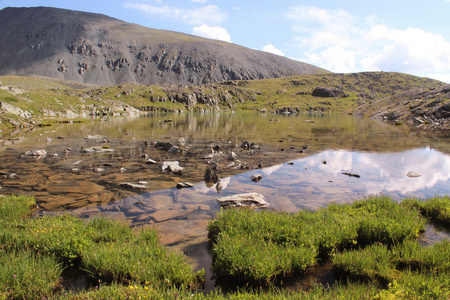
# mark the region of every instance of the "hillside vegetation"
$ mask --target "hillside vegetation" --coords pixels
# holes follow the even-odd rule
[[[331,112],[346,113],[412,123],[418,125],[449,129],[450,107],[450,87],[439,81],[398,73],[376,72],[367,73],[304,75],[273,79],[225,81],[209,85],[195,86],[165,85],[151,86],[128,83],[109,87],[95,86],[60,80],[36,77],[6,76],[0,77],[1,125],[3,129],[34,126],[50,121],[75,120],[93,116],[135,114],[145,111],[175,112],[234,111],[251,111],[281,113],[315,112],[322,113]]]

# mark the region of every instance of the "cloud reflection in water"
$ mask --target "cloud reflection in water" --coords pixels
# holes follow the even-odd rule
[[[409,151],[390,153],[356,152],[341,150],[330,150],[298,160],[293,161],[294,165],[286,164],[278,165],[260,170],[254,170],[222,180],[227,183],[221,194],[225,195],[248,192],[261,192],[276,209],[295,210],[294,206],[298,208],[303,207],[317,208],[331,202],[346,202],[373,194],[387,194],[395,198],[413,197],[422,198],[433,197],[439,195],[450,195],[450,156],[429,148],[423,148]],[[249,177],[260,172],[264,177],[260,182],[254,183],[250,181]],[[407,176],[408,171],[413,171],[422,175],[420,177],[412,178]],[[196,190],[203,193],[214,193],[213,189],[206,189],[202,188]],[[346,176],[343,172],[358,174],[361,178]]]

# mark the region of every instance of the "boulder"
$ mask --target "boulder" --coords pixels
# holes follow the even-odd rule
[[[204,181],[208,183],[209,182],[217,183],[219,181],[218,176],[215,171],[215,169],[211,167],[207,167],[205,171],[204,180]]]
[[[47,154],[48,153],[44,150],[30,150],[25,153],[25,156],[36,157],[41,158],[45,158]]]
[[[217,200],[221,207],[243,207],[258,208],[256,207],[264,208],[269,206],[269,203],[266,202],[264,196],[258,193],[247,193],[243,194],[239,194],[218,198]]]
[[[340,89],[335,87],[316,87],[313,92],[312,95],[318,97],[344,97],[349,96]]]
[[[162,167],[162,171],[166,171],[167,170],[172,172],[173,173],[182,175],[183,171],[184,168],[180,166],[178,161],[171,161],[169,162],[163,162]]]

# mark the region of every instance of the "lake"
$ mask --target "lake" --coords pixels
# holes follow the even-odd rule
[[[386,194],[397,200],[407,197],[426,198],[450,194],[450,133],[446,131],[430,131],[389,124],[373,120],[341,114],[316,114],[284,115],[241,113],[208,113],[204,114],[176,114],[172,115],[150,114],[134,118],[116,117],[76,124],[57,124],[20,133],[13,137],[4,137],[0,144],[0,194],[24,194],[36,196],[39,214],[56,213],[69,210],[81,217],[89,217],[100,214],[122,220],[133,227],[154,226],[161,232],[163,244],[184,250],[190,256],[198,260],[206,255],[207,222],[220,210],[216,198],[241,193],[255,192],[263,194],[272,209],[293,212],[303,209],[317,209],[332,202],[345,203],[371,195]],[[222,188],[219,195],[215,185],[207,184],[203,180],[206,168],[212,160],[218,165],[218,174]],[[182,175],[162,170],[160,165],[166,161],[178,161],[183,170]],[[180,153],[155,148],[156,142],[173,144]],[[46,156],[30,157],[23,155],[29,150],[45,150]],[[142,189],[126,189],[120,184],[125,182],[146,186]],[[181,182],[191,182],[193,187],[179,189],[175,186]],[[253,175],[261,175],[262,179],[255,183],[249,178]],[[249,149],[240,147],[247,141],[254,146]],[[448,237],[447,233],[439,231],[433,235]],[[408,172],[415,172],[419,177],[408,176]],[[233,152],[236,159],[229,159]]]

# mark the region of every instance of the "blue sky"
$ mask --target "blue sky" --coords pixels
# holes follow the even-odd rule
[[[393,71],[428,77],[450,82],[450,0],[348,0],[344,1],[334,0],[297,1],[285,0],[260,0],[256,1],[242,0],[83,0],[70,1],[64,0],[0,0],[0,9],[10,6],[49,6],[104,14],[118,19],[152,28],[172,30],[230,42],[254,49],[266,51],[316,65],[334,72]]]

